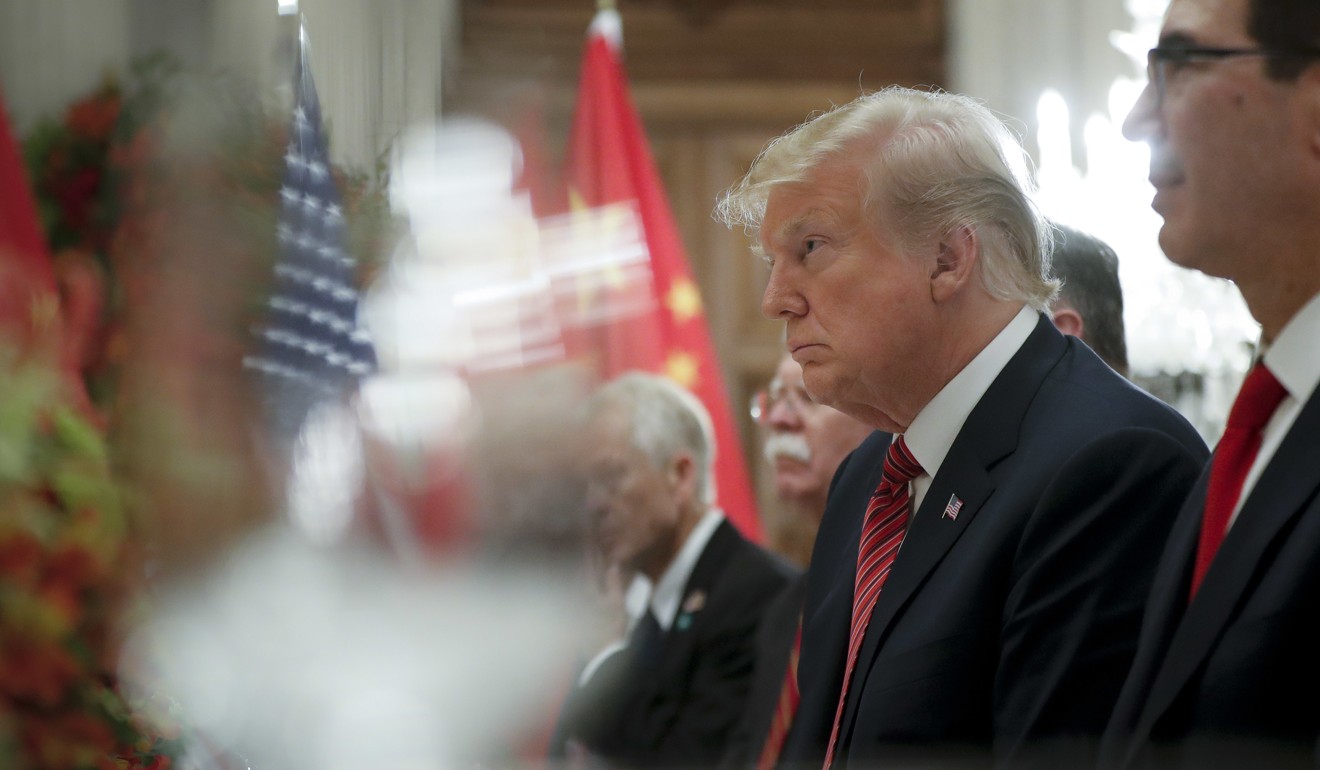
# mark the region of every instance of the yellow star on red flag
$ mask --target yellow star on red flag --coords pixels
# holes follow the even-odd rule
[[[702,313],[702,303],[699,291],[693,282],[686,277],[682,277],[673,283],[666,296],[665,304],[678,323],[685,323],[698,316]]]
[[[666,358],[664,369],[665,375],[682,386],[690,390],[694,389],[698,383],[699,364],[695,357],[686,351],[673,351]]]

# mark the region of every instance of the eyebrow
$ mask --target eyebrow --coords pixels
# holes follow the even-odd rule
[[[784,238],[802,230],[806,229],[811,220],[825,214],[822,208],[813,206],[800,213],[791,219],[787,220],[772,232],[772,236],[776,239]]]
[[[1173,31],[1163,34],[1160,38],[1157,44],[1159,48],[1187,48],[1198,47],[1202,44],[1189,34],[1183,32]]]
[[[842,224],[837,213],[828,207],[822,206],[812,206],[794,217],[786,221],[771,233],[774,240],[788,239],[819,226],[831,226],[838,227]]]

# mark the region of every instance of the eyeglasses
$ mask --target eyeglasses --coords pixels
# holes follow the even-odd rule
[[[1199,62],[1215,62],[1233,58],[1255,57],[1271,59],[1286,58],[1320,58],[1320,50],[1313,49],[1228,48],[1181,46],[1160,46],[1148,50],[1147,78],[1155,87],[1159,103],[1163,103],[1170,75],[1176,75],[1186,65]]]
[[[769,415],[777,404],[783,403],[800,417],[816,404],[802,386],[788,387],[776,381],[771,383],[768,389],[760,390],[752,397],[749,410],[752,419],[762,424],[769,420]]]

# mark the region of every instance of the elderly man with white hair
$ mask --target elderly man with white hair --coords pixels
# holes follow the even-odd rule
[[[587,488],[587,509],[604,566],[635,577],[634,593],[644,600],[633,605],[627,635],[588,665],[567,703],[561,726],[571,756],[599,758],[610,766],[638,768],[697,768],[716,764],[745,705],[756,657],[754,633],[763,611],[795,573],[789,565],[742,537],[713,504],[712,471],[715,451],[707,411],[693,395],[665,377],[633,371],[603,385],[587,403],[582,424],[582,459]]]

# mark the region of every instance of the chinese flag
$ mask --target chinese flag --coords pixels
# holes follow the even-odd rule
[[[715,476],[718,503],[732,523],[748,538],[760,543],[762,536],[738,436],[704,313],[702,300],[688,264],[684,248],[629,90],[621,58],[622,25],[617,10],[600,10],[589,29],[564,171],[572,206],[599,207],[611,204],[635,205],[649,255],[653,301],[646,312],[611,321],[599,342],[601,376],[611,377],[631,368],[663,373],[698,395],[711,414],[717,446]]]

